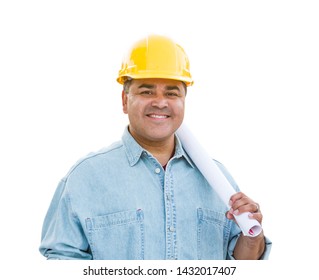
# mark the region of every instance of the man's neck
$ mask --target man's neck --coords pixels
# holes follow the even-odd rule
[[[166,143],[165,142],[161,143],[157,143],[157,145],[151,145],[140,143],[140,145],[154,156],[159,162],[162,166],[166,165],[167,163],[174,154],[175,150],[175,144],[174,137],[170,142]]]
[[[173,134],[170,138],[163,141],[153,142],[143,140],[133,135],[132,135],[137,142],[146,150],[154,156],[159,162],[162,166],[165,166],[170,159],[174,154],[175,150],[175,137]]]

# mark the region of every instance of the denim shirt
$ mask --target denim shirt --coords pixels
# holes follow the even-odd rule
[[[122,140],[98,152],[90,154],[76,163],[58,185],[43,224],[40,252],[49,259],[111,259],[115,260],[140,259],[232,259],[233,252],[240,230],[236,224],[225,217],[226,207],[184,151],[178,138],[176,137],[175,155],[169,160],[165,170],[155,158],[135,141],[126,128],[123,135]],[[239,190],[235,182],[223,166],[216,162],[237,192]],[[266,249],[262,258],[267,259],[270,250],[271,242],[266,238]]]

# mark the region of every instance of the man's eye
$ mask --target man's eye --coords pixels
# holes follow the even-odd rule
[[[178,95],[178,93],[174,92],[169,92],[165,95],[172,97],[177,97]]]
[[[139,94],[146,95],[150,95],[153,93],[150,91],[143,91]]]

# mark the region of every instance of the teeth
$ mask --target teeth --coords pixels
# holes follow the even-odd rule
[[[153,114],[148,116],[150,116],[150,117],[154,118],[163,119],[168,117],[165,115],[157,115]]]

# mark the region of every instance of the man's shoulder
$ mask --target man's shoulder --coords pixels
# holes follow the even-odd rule
[[[92,152],[87,155],[82,159],[84,160],[89,159],[93,159],[101,157],[105,157],[112,156],[117,153],[122,151],[121,150],[123,149],[123,142],[121,141],[117,141],[108,146],[102,148],[94,152]]]
[[[70,169],[66,176],[67,177],[68,177],[73,173],[77,171],[83,170],[94,169],[104,166],[105,167],[108,163],[110,164],[114,164],[116,160],[121,160],[123,157],[122,152],[123,154],[123,145],[122,141],[117,141],[110,145],[102,148],[96,151],[88,153],[87,155],[83,157],[76,161],[76,162]]]

